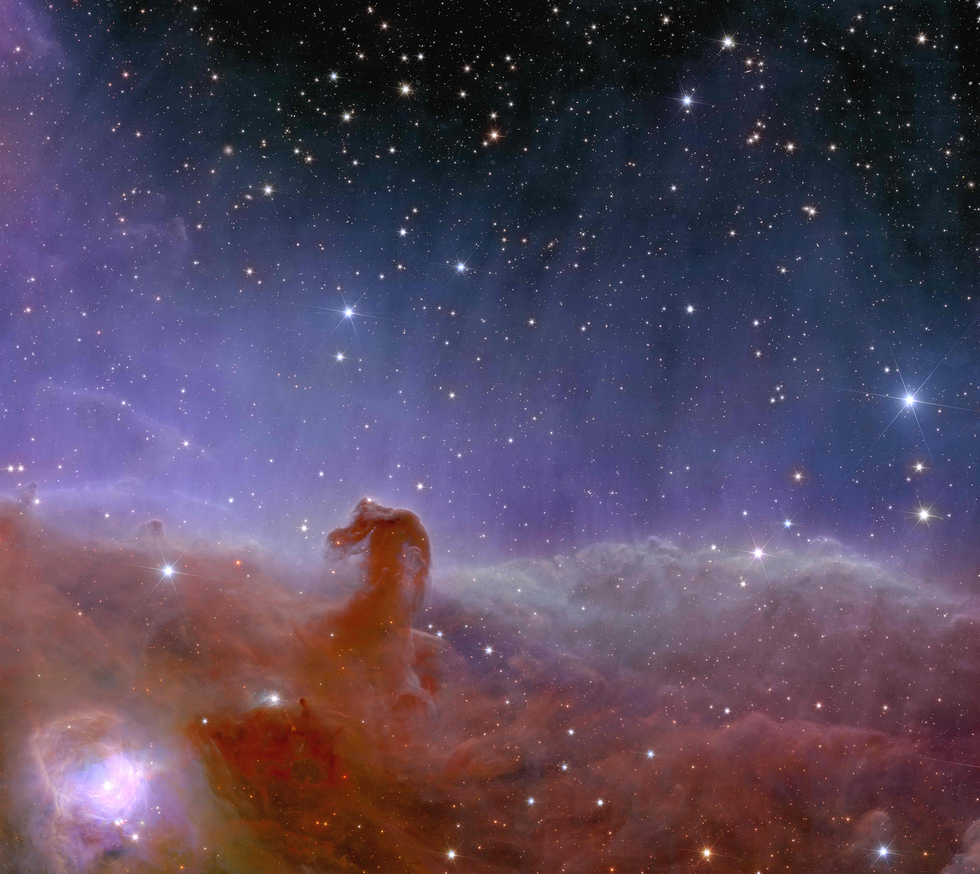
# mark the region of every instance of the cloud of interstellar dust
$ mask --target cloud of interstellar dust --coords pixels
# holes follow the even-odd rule
[[[980,629],[974,605],[894,576],[825,542],[804,554],[767,557],[766,572],[720,550],[689,554],[660,541],[597,545],[568,557],[448,571],[432,580],[430,539],[417,515],[362,500],[349,523],[326,536],[328,568],[320,578],[292,579],[273,559],[242,547],[170,541],[162,523],[151,519],[123,542],[98,542],[47,529],[39,520],[33,494],[0,507],[0,871],[415,872],[552,872],[800,869],[855,872],[908,860],[938,873],[976,870],[980,813]],[[356,579],[349,597],[324,580]]]

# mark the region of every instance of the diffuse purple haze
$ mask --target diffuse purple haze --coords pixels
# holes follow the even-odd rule
[[[357,547],[364,560],[330,562],[321,577],[289,582],[274,561],[219,545],[191,545],[169,565],[162,525],[149,524],[128,544],[85,541],[47,529],[26,503],[6,503],[0,514],[0,869],[15,871],[387,871],[548,872],[732,870],[864,871],[886,860],[928,871],[976,871],[980,746],[980,638],[976,606],[890,575],[826,545],[810,554],[772,558],[765,577],[714,551],[688,555],[661,542],[598,546],[566,558],[444,572],[419,613],[429,576],[429,543],[418,516],[361,502],[350,525],[327,536],[330,557]],[[352,595],[337,595],[338,576],[356,584]]]

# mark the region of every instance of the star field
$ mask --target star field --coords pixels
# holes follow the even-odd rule
[[[0,869],[50,871],[739,871],[912,869],[959,874],[980,865],[975,688],[980,399],[980,93],[980,3],[460,3],[0,2],[0,575],[0,711]]]
[[[974,517],[972,440],[977,422],[973,275],[977,253],[970,102],[975,87],[960,48],[977,23],[939,9],[774,7],[763,17],[741,9],[683,10],[666,8],[481,7],[468,16],[360,9],[202,6],[21,10],[6,60],[7,182],[8,383],[5,458],[46,487],[70,489],[134,476],[149,494],[178,489],[214,504],[235,496],[239,523],[282,539],[319,511],[321,528],[363,491],[419,501],[454,535],[478,518],[495,545],[524,555],[549,545],[660,531],[699,546],[722,533],[734,548],[770,535],[785,514],[800,519],[800,534],[843,536],[862,550],[947,555]],[[905,514],[935,501],[945,534],[910,532]],[[873,442],[914,388],[925,403]]]

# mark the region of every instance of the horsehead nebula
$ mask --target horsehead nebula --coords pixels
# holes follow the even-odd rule
[[[46,527],[20,502],[3,504],[0,589],[4,865],[10,870],[94,871],[443,871],[454,864],[472,871],[687,871],[701,863],[758,871],[780,862],[808,869],[858,871],[903,854],[950,873],[971,870],[976,849],[970,792],[980,791],[975,761],[980,713],[973,691],[980,680],[980,625],[973,602],[904,580],[827,542],[774,568],[764,595],[745,587],[742,560],[684,551],[662,541],[598,546],[564,557],[432,571],[430,541],[418,515],[363,500],[349,523],[325,535],[326,569],[301,580],[271,557],[204,541],[185,544],[168,577],[144,527],[126,542],[79,539]],[[882,654],[853,671],[853,658],[871,641]],[[950,657],[959,665],[953,676],[937,670]]]
[[[0,874],[978,874],[980,870],[980,311],[976,283],[980,214],[980,71],[974,68],[978,12],[966,3],[817,3],[801,0],[622,3],[611,0],[443,0],[433,3],[196,0],[176,3],[0,0]]]

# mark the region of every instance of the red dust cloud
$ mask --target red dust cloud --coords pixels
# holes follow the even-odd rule
[[[418,516],[364,500],[325,543],[328,563],[320,575],[302,578],[251,551],[206,543],[170,544],[160,523],[147,524],[126,544],[87,541],[44,528],[28,502],[0,504],[0,870],[48,872],[501,872],[730,872],[911,870],[955,874],[980,870],[980,625],[975,604],[896,578],[827,544],[809,554],[772,559],[766,576],[716,552],[687,554],[659,541],[597,546],[568,557],[446,572],[432,581],[430,541]]]

